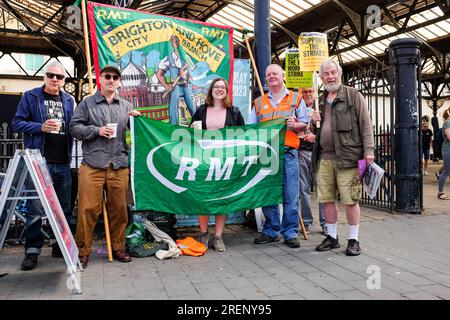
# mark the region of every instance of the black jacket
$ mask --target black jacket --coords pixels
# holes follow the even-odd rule
[[[245,122],[242,115],[237,107],[232,106],[231,108],[227,108],[227,111],[225,123],[225,127],[234,126],[241,126],[245,125]],[[195,121],[202,121],[202,127],[203,129],[207,129],[206,123],[207,107],[205,104],[199,107],[196,111],[192,118],[191,123],[191,124]]]

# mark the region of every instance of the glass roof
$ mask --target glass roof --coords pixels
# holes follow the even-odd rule
[[[254,0],[233,0],[215,1],[197,0],[193,1],[187,0],[173,1],[143,0],[137,9],[161,14],[178,15],[189,19],[204,18],[211,23],[230,26],[234,28],[234,43],[243,45],[242,28],[254,31],[254,4]],[[448,36],[450,28],[450,18],[408,32],[377,41],[376,39],[397,31],[396,27],[391,24],[385,24],[371,31],[368,38],[368,42],[376,40],[372,43],[366,44],[361,47],[340,53],[340,58],[344,64],[374,57],[383,54],[391,41],[398,38],[413,37],[426,41]],[[58,24],[58,18],[46,23],[47,18],[52,17],[62,6],[56,2],[31,0],[8,0],[0,2],[0,15],[4,19],[0,23],[7,28],[14,29],[26,29],[25,25],[15,19],[9,11],[8,5],[23,15],[23,20],[33,32],[39,30],[46,33],[67,32],[65,28]],[[286,22],[310,9],[329,1],[325,0],[271,0],[271,27]],[[444,16],[443,10],[436,6],[428,10],[424,10],[411,16],[407,22],[410,27]],[[345,24],[344,31],[350,37],[340,37],[337,47],[338,51],[358,44],[357,40],[349,26]],[[408,7],[399,6],[396,12],[404,14],[408,11]],[[406,18],[397,21],[400,28]],[[339,27],[335,27],[325,32],[337,31]],[[425,68],[427,72],[433,72],[433,68]],[[295,29],[293,33],[301,33]]]

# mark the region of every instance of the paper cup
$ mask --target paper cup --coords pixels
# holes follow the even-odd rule
[[[113,129],[114,131],[112,135],[111,134],[110,138],[116,138],[117,134],[117,123],[109,123],[107,124],[106,125],[106,126]]]
[[[202,121],[195,121],[192,123],[192,127],[195,129],[202,129]]]
[[[55,131],[51,131],[50,133],[57,134],[59,134],[61,127],[61,120],[59,119],[52,119],[57,125],[57,129]]]

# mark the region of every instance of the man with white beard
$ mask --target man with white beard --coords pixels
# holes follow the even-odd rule
[[[312,165],[317,167],[317,190],[318,202],[323,204],[328,234],[321,244],[316,247],[316,251],[326,251],[340,247],[337,234],[337,210],[336,201],[339,195],[341,203],[345,205],[349,230],[348,243],[345,255],[354,256],[359,255],[361,251],[358,238],[360,214],[359,201],[362,193],[358,170],[358,160],[365,159],[368,166],[374,159],[374,141],[372,124],[365,99],[357,89],[345,86],[341,83],[342,69],[335,61],[327,60],[321,64],[319,74],[323,82],[325,90],[319,101],[319,111],[315,111],[312,116],[311,131],[316,134],[316,143],[313,150]],[[320,120],[320,128],[316,128],[316,123]]]

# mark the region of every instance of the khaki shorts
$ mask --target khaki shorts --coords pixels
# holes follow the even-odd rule
[[[317,175],[317,195],[319,203],[324,203],[335,202],[339,193],[341,203],[345,205],[350,205],[358,203],[362,194],[362,186],[359,180],[358,168],[342,169],[336,169],[336,164],[335,160],[320,160],[319,163]]]

